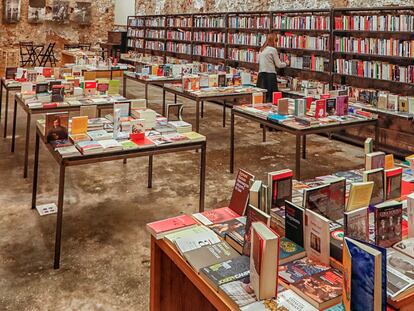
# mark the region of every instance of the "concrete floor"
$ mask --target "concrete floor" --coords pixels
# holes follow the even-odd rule
[[[198,209],[199,154],[192,152],[159,156],[154,159],[154,181],[152,190],[146,188],[147,158],[131,159],[126,166],[120,161],[71,168],[67,169],[62,245],[61,269],[56,271],[52,269],[56,215],[41,217],[34,211],[30,209],[32,165],[27,180],[22,179],[24,115],[21,111],[18,116],[17,149],[15,154],[10,153],[10,139],[0,138],[0,310],[148,310],[149,291],[150,239],[144,225],[152,221],[177,215],[181,212],[192,213]],[[261,143],[262,132],[257,125],[236,118],[236,169],[242,167],[265,181],[267,172],[293,166],[295,141],[293,136],[279,132],[268,134],[268,143]],[[207,136],[207,168],[206,205],[208,209],[225,205],[230,197],[235,175],[228,173],[229,127],[222,128],[221,107],[207,102],[204,118],[201,123],[201,133]],[[303,177],[308,178],[340,170],[357,168],[363,165],[363,150],[347,144],[312,135],[308,140],[308,159],[302,161]],[[41,146],[38,204],[55,202],[57,198],[58,169],[50,155]],[[143,98],[143,87],[133,82],[128,82],[129,96]],[[185,102],[184,119],[193,123],[195,110],[190,102]],[[150,101],[160,100],[162,94],[158,88],[150,88]],[[161,105],[153,103],[152,108],[160,111]]]

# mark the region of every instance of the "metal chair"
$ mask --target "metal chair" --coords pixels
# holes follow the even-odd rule
[[[34,65],[35,60],[35,56],[33,53],[33,41],[28,41],[22,42],[24,41],[20,42],[19,41],[20,59],[20,67],[25,67],[29,65]]]
[[[38,64],[42,67],[45,67],[48,62],[49,62],[52,67],[56,66],[56,62],[57,60],[54,54],[54,47],[56,43],[49,43],[48,47],[43,51],[39,54],[40,60],[40,64]]]

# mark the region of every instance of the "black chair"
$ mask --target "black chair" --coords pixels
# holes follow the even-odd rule
[[[33,53],[33,41],[29,41],[25,42],[19,42],[20,58],[20,67],[24,67],[33,65],[35,61],[35,56]]]
[[[54,49],[55,43],[49,43],[49,44],[46,49],[39,54],[40,61],[39,64],[40,67],[45,67],[48,62],[49,62],[52,67],[56,66],[56,64],[57,60],[54,54]]]

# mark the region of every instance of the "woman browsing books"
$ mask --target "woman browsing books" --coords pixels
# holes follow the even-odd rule
[[[289,61],[283,62],[280,59],[276,48],[278,41],[277,35],[274,32],[268,35],[266,40],[262,46],[260,50],[259,59],[259,71],[257,83],[257,87],[267,90],[266,98],[266,102],[272,102],[273,92],[278,92],[276,69],[279,68],[285,68],[289,63]]]

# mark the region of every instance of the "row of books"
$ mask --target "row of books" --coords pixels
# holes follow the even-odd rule
[[[192,27],[192,17],[190,16],[187,17],[183,16],[179,16],[175,17],[167,17],[167,27]]]
[[[258,46],[262,46],[266,39],[266,34],[256,33],[229,33],[228,36],[228,43],[230,44],[243,45]]]
[[[290,63],[291,68],[311,70],[313,71],[324,72],[329,72],[329,59],[323,57],[319,57],[314,55],[310,55],[298,56],[291,54],[280,53],[280,57],[283,59],[288,59]]]
[[[202,42],[221,43],[226,43],[226,34],[222,32],[208,31],[196,31],[198,32],[194,32],[194,41]]]
[[[165,37],[165,30],[158,30],[148,29],[146,30],[145,31],[145,36],[146,38],[157,39],[164,39]]]
[[[287,77],[278,77],[278,82],[279,90],[287,92],[297,92],[298,95],[302,95],[304,97],[312,96],[315,97],[325,94],[328,94],[330,89],[329,87],[329,83],[313,80],[308,80],[299,78]],[[347,93],[343,93],[345,94],[340,95],[347,95]],[[339,96],[339,90],[338,93]]]
[[[340,74],[348,75],[352,75],[369,78],[400,82],[407,83],[414,83],[414,66],[401,66],[385,62],[377,61],[348,60],[342,59],[336,59],[334,63],[334,72]]]
[[[191,50],[191,44],[180,43],[174,42],[167,42],[166,45],[166,51],[171,52],[178,53],[187,54],[191,55],[192,48]]]
[[[167,31],[167,35],[166,38],[169,39],[177,40],[190,41],[192,40],[192,35],[191,31]]]
[[[397,14],[379,15],[373,14],[375,15],[347,15],[339,16],[335,17],[335,30],[346,30],[369,31],[393,31],[410,32],[414,31],[414,15],[401,14]]]
[[[195,45],[193,48],[193,54],[196,55],[209,57],[216,58],[220,58],[224,59],[225,55],[225,49],[220,47],[216,47],[207,45]]]
[[[201,89],[214,88],[236,87],[244,85],[245,86],[250,86],[252,83],[252,75],[247,72],[230,73],[222,72],[216,73],[203,73],[188,75],[183,75],[182,80],[182,86],[184,90],[189,91],[196,91]]]
[[[273,28],[276,29],[287,30],[291,29],[298,30],[330,30],[330,16],[318,15],[294,16],[286,15],[282,14],[278,14],[273,16]]]
[[[390,39],[370,38],[344,37],[339,37],[335,36],[335,51],[338,52],[356,53],[371,54],[387,56],[391,56],[408,57],[414,58],[414,40],[409,41],[407,40]]]
[[[128,28],[127,35],[129,37],[141,37],[141,38],[145,37],[145,30],[143,29],[132,28]]]
[[[282,35],[278,34],[278,43],[279,47],[288,48],[299,49],[322,50],[329,50],[329,36],[317,36],[317,37],[302,35],[288,34]]]
[[[256,50],[251,49],[247,49],[229,48],[227,57],[231,60],[238,61],[253,63],[258,63],[259,52]]]
[[[128,19],[128,26],[137,27],[144,27],[145,25],[145,18],[135,17]]]
[[[164,27],[166,18],[164,17],[166,16],[156,16],[154,17],[149,17],[145,19],[145,26],[148,27]]]
[[[387,110],[393,112],[397,112],[414,113],[414,97],[410,96],[403,96],[395,94],[388,92],[371,89],[364,89],[353,87],[349,87],[349,95],[355,102],[369,105],[375,108],[383,110]]]
[[[228,19],[228,26],[229,28],[240,29],[269,29],[270,25],[270,17],[266,15],[262,15],[246,16],[241,15],[239,16],[229,16]]]
[[[131,48],[143,49],[144,47],[144,40],[142,39],[128,39],[127,42],[127,46]]]
[[[164,51],[165,49],[165,44],[164,42],[154,41],[145,41],[145,49],[152,50]]]
[[[211,15],[213,16],[195,16],[194,19],[194,23],[196,28],[205,28],[203,27],[212,28],[225,28],[226,26],[225,16],[217,16]]]

